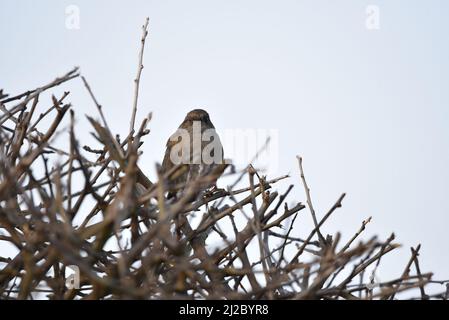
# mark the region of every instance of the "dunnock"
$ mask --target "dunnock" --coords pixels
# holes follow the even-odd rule
[[[168,180],[168,197],[171,198],[181,191],[191,182],[196,180],[199,184],[199,189],[206,189],[210,187],[215,187],[218,176],[214,172],[217,167],[224,164],[223,157],[223,150],[221,142],[210,119],[209,115],[205,110],[199,109],[194,109],[188,113],[176,132],[171,136],[167,142],[165,155],[162,164],[162,173],[174,172]]]

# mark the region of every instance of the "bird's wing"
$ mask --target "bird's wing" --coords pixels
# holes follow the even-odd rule
[[[173,166],[173,164],[170,158],[171,147],[169,147],[169,142],[167,142],[167,145],[165,153],[162,164],[162,168],[163,172],[168,172]]]
[[[175,139],[176,135],[176,131],[175,133],[171,135],[166,144],[166,150],[163,161],[162,166],[165,172],[172,168],[174,165],[170,158],[170,154],[174,146],[180,142],[178,139]]]

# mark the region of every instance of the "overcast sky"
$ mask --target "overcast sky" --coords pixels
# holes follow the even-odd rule
[[[449,2],[444,0],[413,1],[409,0],[383,1],[341,0],[279,1],[100,1],[0,0],[0,87],[12,95],[43,84],[79,65],[106,112],[112,131],[123,134],[128,131],[141,30],[145,17],[150,17],[150,32],[145,53],[139,105],[138,120],[152,110],[151,134],[145,138],[141,167],[154,178],[154,162],[162,160],[165,142],[190,109],[199,107],[207,109],[219,133],[230,132],[235,129],[248,129],[273,133],[276,160],[267,173],[270,177],[291,172],[291,180],[279,186],[283,191],[287,183],[298,183],[293,197],[305,202],[295,156],[301,154],[317,213],[321,218],[343,191],[347,193],[343,206],[325,226],[326,233],[342,231],[345,239],[350,238],[367,216],[374,218],[366,231],[367,237],[376,234],[385,239],[393,230],[404,247],[390,260],[391,269],[382,271],[386,278],[399,276],[408,259],[410,246],[422,245],[420,259],[422,271],[434,271],[437,279],[449,278],[448,228],[449,222]],[[96,115],[96,110],[79,80],[70,85],[53,91],[72,90],[71,101],[77,116],[79,137],[87,140],[90,128],[83,114]],[[225,145],[225,157],[233,157],[232,148]]]

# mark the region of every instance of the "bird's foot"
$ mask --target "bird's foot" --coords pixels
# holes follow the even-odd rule
[[[226,191],[222,188],[218,188],[215,184],[214,186],[209,189],[208,189],[205,191],[203,196],[207,198],[211,197],[212,196],[218,192],[221,192]]]

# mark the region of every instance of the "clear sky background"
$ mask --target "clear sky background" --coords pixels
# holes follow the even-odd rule
[[[404,247],[389,262],[390,268],[380,270],[380,279],[400,276],[410,254],[409,247],[422,243],[421,270],[436,272],[436,278],[449,279],[449,217],[449,2],[444,0],[426,0],[365,1],[361,0],[254,1],[50,1],[0,0],[0,87],[13,94],[47,83],[75,66],[80,66],[105,111],[113,131],[124,134],[128,131],[142,25],[146,16],[150,16],[150,31],[145,53],[139,105],[138,120],[152,110],[151,134],[146,137],[140,164],[150,177],[154,177],[154,162],[162,160],[166,140],[190,109],[201,107],[207,109],[219,133],[232,128],[275,129],[279,136],[279,167],[268,170],[269,177],[291,172],[290,183],[297,183],[294,195],[299,201],[305,201],[295,156],[301,154],[317,214],[322,217],[343,191],[347,193],[344,205],[325,226],[325,232],[342,231],[346,240],[360,227],[363,219],[372,216],[373,220],[365,232],[369,236],[376,234],[385,239],[393,230]],[[53,92],[71,89],[71,101],[77,116],[79,136],[87,141],[90,128],[83,114],[96,115],[96,111],[80,80]],[[74,31],[66,27],[66,7],[74,4],[80,9],[80,28]],[[379,30],[370,30],[366,26],[368,4],[379,7]]]

